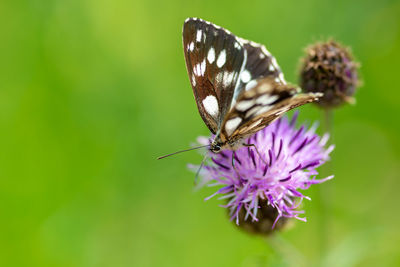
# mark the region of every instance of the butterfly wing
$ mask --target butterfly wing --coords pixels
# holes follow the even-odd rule
[[[234,99],[236,100],[239,95],[245,90],[249,90],[250,88],[254,87],[257,82],[260,78],[268,77],[278,82],[285,83],[287,82],[284,79],[283,74],[275,59],[267,49],[262,45],[245,39],[239,38],[245,49],[247,54],[245,67],[241,73],[241,77],[240,82],[238,88],[235,92]],[[231,103],[234,104],[230,107],[233,107],[235,103]]]
[[[183,28],[183,44],[187,70],[192,87],[199,112],[202,118],[212,133],[217,133],[227,113],[230,109],[235,89],[238,85],[239,77],[241,72],[245,65],[246,59],[246,52],[242,44],[237,37],[221,27],[215,25],[197,18],[190,18],[185,21]]]
[[[273,83],[274,90],[270,95],[279,98],[279,105],[274,108],[276,115],[265,116],[262,125],[266,125],[278,116],[280,110],[287,107],[282,105],[291,105],[295,108],[295,102],[299,105],[310,98],[299,95],[292,99],[292,104],[286,104],[285,99],[290,95],[294,95],[297,90],[293,87],[287,86],[282,73],[275,59],[263,45],[237,37],[225,29],[206,21],[196,18],[190,18],[185,21],[183,29],[183,43],[187,69],[200,115],[212,133],[221,135],[222,139],[231,137],[234,132],[242,126],[240,133],[236,133],[239,137],[243,133],[247,134],[246,130],[253,123],[254,117],[260,116],[260,112],[265,111],[267,107],[263,106],[259,111],[253,110],[251,116],[244,114],[240,109],[256,91],[255,97],[258,97],[258,92],[264,88],[266,83]],[[262,126],[255,127],[253,132]],[[260,101],[266,97],[260,97]],[[258,103],[256,108],[261,107]]]
[[[267,126],[276,119],[280,117],[286,112],[292,109],[305,104],[316,101],[323,94],[317,93],[306,93],[308,94],[299,93],[299,88],[281,83],[270,77],[259,79],[255,86],[243,92],[238,98],[236,103],[227,115],[222,126],[220,138],[223,141],[229,140],[231,142],[242,139],[251,135]]]

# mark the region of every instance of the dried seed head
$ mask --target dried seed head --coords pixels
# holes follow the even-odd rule
[[[344,103],[355,103],[353,96],[360,83],[357,71],[359,67],[358,63],[354,61],[353,57],[349,49],[334,41],[331,40],[327,42],[319,42],[306,48],[306,56],[302,59],[300,73],[300,84],[305,92],[321,92],[325,94],[316,104],[324,108],[331,108],[336,107]]]

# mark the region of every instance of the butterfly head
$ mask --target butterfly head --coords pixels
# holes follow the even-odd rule
[[[228,149],[231,150],[235,150],[241,146],[241,143],[242,139],[235,139],[223,141],[220,137],[217,136],[212,142],[210,145],[210,151],[214,153],[218,153],[222,150]]]
[[[224,145],[220,140],[217,139],[213,141],[210,146],[210,151],[212,151],[214,153],[219,153]]]

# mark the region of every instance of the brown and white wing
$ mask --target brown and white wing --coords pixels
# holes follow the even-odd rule
[[[211,132],[216,133],[220,130],[227,114],[234,106],[238,97],[245,91],[253,87],[260,78],[268,77],[278,82],[285,83],[282,73],[275,59],[263,45],[240,38],[236,36],[227,30],[209,22],[196,18],[190,18],[185,21],[183,29],[183,42],[186,64],[190,80],[199,112],[201,116]]]
[[[317,100],[323,95],[319,93],[299,93],[300,89],[294,86],[280,83],[270,78],[263,78],[258,80],[256,86],[242,93],[234,106],[227,115],[222,126],[221,133],[221,140],[228,140],[232,141],[242,139],[251,135],[267,126],[286,112],[297,107]]]
[[[239,84],[234,96],[235,100],[244,91],[254,87],[258,80],[268,77],[277,82],[286,83],[282,72],[274,56],[268,51],[264,45],[240,38],[239,38],[243,45],[246,51],[246,63],[244,68],[241,73]]]
[[[234,93],[237,86],[241,70],[244,68],[246,57],[246,52],[238,38],[226,30],[209,22],[196,18],[190,18],[185,21],[183,28],[183,42],[186,64],[189,77],[199,112],[202,118],[212,133],[217,133],[227,113],[230,109]]]

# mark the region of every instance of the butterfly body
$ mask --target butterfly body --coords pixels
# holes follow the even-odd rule
[[[183,46],[188,73],[199,112],[208,129],[216,136],[210,145],[210,150],[216,153],[225,149],[235,150],[243,144],[243,140],[266,126],[289,110],[306,103],[316,101],[322,94],[315,93],[301,94],[299,88],[286,84],[283,74],[275,59],[264,46],[238,37],[226,30],[209,22],[196,18],[189,18],[184,22],[183,33]]]

